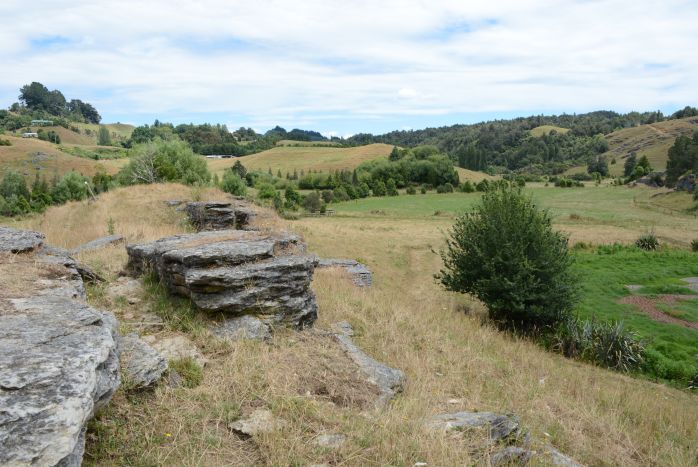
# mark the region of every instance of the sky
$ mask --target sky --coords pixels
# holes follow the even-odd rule
[[[539,114],[579,113],[594,110],[637,111],[660,110],[668,114],[687,105],[698,105],[698,1],[694,0],[498,0],[478,1],[228,0],[69,0],[1,0],[0,5],[0,108],[17,101],[20,86],[35,81],[95,105],[105,122],[151,123],[156,119],[178,123],[225,123],[232,129],[242,126],[264,131],[275,126],[318,130],[327,135],[346,136],[361,132],[374,133]]]

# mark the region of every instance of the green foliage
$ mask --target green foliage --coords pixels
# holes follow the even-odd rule
[[[658,250],[659,246],[659,241],[656,236],[653,232],[647,232],[641,236],[635,241],[635,245],[639,248],[648,251]]]
[[[550,215],[536,207],[529,197],[523,195],[519,189],[500,188],[485,193],[473,212],[459,216],[447,240],[447,249],[441,253],[445,265],[437,277],[447,290],[473,294],[487,306],[491,319],[505,326],[529,330],[533,328],[553,325],[569,317],[576,300],[575,278],[570,271],[572,260],[568,252],[566,237],[552,229]]]
[[[698,252],[698,239],[695,239],[691,241],[691,251],[694,252]]]
[[[398,196],[398,192],[396,184],[394,180],[389,178],[386,184],[386,194],[389,196]]]
[[[386,196],[387,192],[387,189],[385,183],[381,180],[375,180],[373,183],[371,190],[374,196],[382,197],[380,196]]]
[[[10,140],[6,139],[4,139],[0,138],[0,146],[11,146],[12,144]]]
[[[261,199],[272,199],[276,196],[277,192],[275,188],[271,183],[264,182],[255,187],[258,189],[258,197]]]
[[[236,172],[241,179],[245,179],[245,178],[247,174],[247,169],[241,164],[240,160],[236,160],[235,164],[231,167],[232,172]]]
[[[293,188],[290,184],[285,190],[284,195],[285,202],[284,203],[284,208],[294,210],[298,208],[302,202],[302,198],[299,192]]]
[[[416,194],[416,190],[414,186],[411,185],[406,188],[406,194],[410,195],[414,195]]]
[[[137,145],[130,150],[130,163],[122,169],[119,175],[120,181],[124,184],[170,182],[178,182],[190,185],[206,185],[212,180],[205,159],[195,155],[189,146],[185,142],[174,140],[169,141],[161,140],[154,141]]]
[[[381,181],[387,186],[389,180],[393,180],[397,188],[406,186],[410,184],[417,184],[426,183],[434,186],[446,183],[459,184],[458,175],[450,158],[441,154],[433,147],[420,147],[410,150],[399,150],[400,158],[395,160],[383,159],[377,159],[363,163],[357,167],[358,179],[363,180],[369,180],[369,184]]]
[[[319,211],[323,206],[323,202],[321,197],[318,192],[311,192],[304,197],[302,203],[303,208],[308,211],[311,212]]]
[[[177,372],[182,378],[184,387],[189,388],[194,388],[200,385],[203,380],[204,376],[203,370],[199,364],[191,357],[180,358],[169,362],[169,368]]]
[[[101,125],[99,128],[98,135],[98,145],[105,146],[111,146],[112,144],[111,137],[109,131],[105,126]]]
[[[226,192],[236,196],[245,196],[247,188],[245,181],[240,177],[239,172],[231,168],[231,170],[226,170],[224,174],[223,179],[220,185],[221,189]]]
[[[666,184],[672,188],[681,176],[689,172],[698,173],[698,130],[691,138],[681,136],[677,137],[673,145],[668,152],[668,157],[666,175]]]
[[[624,176],[626,177],[630,177],[634,172],[635,168],[637,164],[637,157],[635,152],[631,152],[624,164]]]
[[[31,84],[25,85],[20,89],[19,99],[29,111],[45,112],[50,115],[55,116],[62,116],[77,121],[92,123],[98,123],[101,119],[100,115],[93,106],[78,99],[73,99],[68,102],[60,91],[56,90],[49,91],[44,85],[38,82],[32,82]],[[15,108],[16,111],[22,108]]]
[[[609,175],[608,163],[604,157],[597,157],[588,163],[587,172],[590,174],[599,173],[603,178]]]
[[[70,201],[79,201],[88,197],[88,186],[89,180],[85,177],[78,173],[72,171],[65,174],[58,184],[53,188],[51,196],[55,203],[64,203]]]
[[[445,183],[445,184],[437,186],[436,190],[438,194],[449,193],[453,193],[454,189],[453,185],[449,183]]]
[[[569,319],[562,322],[556,329],[552,336],[553,348],[570,358],[576,358],[594,363],[600,366],[623,372],[639,370],[644,363],[645,346],[637,334],[626,330],[622,322],[614,322],[602,323],[592,320]]]
[[[472,183],[471,181],[467,180],[461,184],[459,188],[460,191],[464,193],[471,193],[475,191],[475,187]]]

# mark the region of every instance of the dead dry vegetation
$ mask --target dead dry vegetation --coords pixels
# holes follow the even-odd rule
[[[431,466],[468,465],[489,460],[480,433],[464,433],[453,436],[429,432],[424,427],[425,419],[438,413],[472,410],[517,414],[534,439],[545,440],[585,465],[695,465],[698,457],[698,406],[695,395],[568,360],[528,342],[502,334],[483,323],[481,306],[461,296],[444,292],[431,277],[442,264],[436,252],[441,246],[450,220],[418,221],[397,218],[305,218],[288,224],[288,228],[304,236],[311,251],[325,257],[354,258],[368,265],[374,273],[374,288],[358,289],[338,270],[317,270],[313,284],[321,311],[314,330],[277,332],[269,343],[251,342],[221,343],[211,338],[202,316],[194,313],[186,302],[167,299],[150,286],[135,305],[105,296],[103,286],[90,290],[90,301],[121,316],[150,311],[164,317],[164,326],[148,332],[187,332],[208,359],[202,383],[198,387],[172,389],[163,384],[149,392],[118,391],[110,406],[92,423],[87,442],[86,465],[411,465],[422,461]],[[115,231],[133,242],[150,240],[186,230],[182,215],[161,201],[191,197],[191,189],[173,184],[116,190],[101,196],[96,204],[76,203],[50,209],[45,215],[23,222],[21,226],[46,232],[48,242],[70,247],[106,234],[108,218],[114,219]],[[407,373],[406,390],[381,412],[369,407],[373,389],[365,384],[326,331],[337,321],[347,320],[354,326],[356,343],[371,356]],[[259,407],[267,408],[285,422],[282,428],[268,434],[243,439],[228,427],[231,422]],[[114,282],[127,259],[122,245],[82,254],[80,258]],[[348,441],[335,451],[314,444],[318,434],[343,433]],[[606,244],[613,231],[598,230]],[[216,199],[221,193],[207,192],[201,199]]]

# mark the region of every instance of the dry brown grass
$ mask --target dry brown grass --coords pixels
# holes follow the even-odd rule
[[[306,172],[310,169],[324,172],[343,169],[352,170],[363,162],[388,156],[393,146],[385,144],[371,144],[369,145],[347,148],[317,147],[299,147],[281,146],[259,153],[240,158],[222,159],[214,159],[208,160],[209,168],[212,172],[220,174],[230,167],[238,160],[249,170],[259,170],[266,171],[270,167],[275,175],[279,169],[284,174],[291,173],[295,170]]]
[[[424,419],[436,413],[461,410],[488,410],[517,413],[536,439],[546,440],[586,465],[695,465],[698,409],[694,395],[562,358],[526,341],[515,339],[482,324],[482,306],[462,296],[442,291],[431,275],[440,268],[440,258],[434,253],[443,243],[443,231],[451,220],[426,221],[406,219],[328,217],[303,219],[289,224],[292,229],[305,236],[310,250],[323,256],[354,258],[366,263],[375,273],[373,289],[358,289],[341,271],[318,270],[313,285],[320,307],[318,329],[329,329],[332,323],[345,319],[355,327],[357,344],[375,358],[404,371],[409,379],[404,392],[381,413],[365,409],[366,388],[358,385],[355,372],[332,341],[320,333],[277,332],[270,344],[248,342],[220,345],[200,326],[191,336],[210,360],[201,385],[193,389],[170,389],[163,386],[150,393],[119,393],[89,432],[87,465],[308,465],[319,462],[334,465],[412,465],[419,460],[432,465],[468,465],[487,458],[487,451],[470,452],[478,434],[454,438],[424,431]],[[83,236],[76,222],[66,232],[51,223],[79,215],[104,227],[110,214],[131,238],[148,239],[173,233],[182,228],[161,201],[185,196],[187,189],[174,185],[129,188],[108,193],[92,208],[75,204],[50,210],[36,225],[46,227],[53,238],[72,244],[71,236]],[[265,407],[287,422],[283,429],[246,440],[229,431],[228,423],[258,407]],[[320,433],[344,433],[349,439],[337,452],[317,447],[312,441]],[[123,247],[111,247],[84,259],[91,262],[117,257],[124,262]],[[623,232],[610,230],[585,233],[593,243],[606,243]],[[134,312],[150,307],[148,301],[131,307]]]
[[[114,175],[128,160],[103,160],[99,161],[73,156],[60,151],[54,144],[34,138],[23,138],[4,135],[3,138],[10,140],[13,146],[0,146],[0,175],[10,169],[18,171],[31,181],[37,173],[49,180],[55,175],[62,176],[65,172],[74,171],[87,176],[93,176],[99,169]],[[37,152],[41,152],[49,156],[40,160],[35,160],[34,156]]]

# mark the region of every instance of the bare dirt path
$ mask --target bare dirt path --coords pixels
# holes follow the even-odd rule
[[[647,296],[635,295],[625,297],[618,302],[620,303],[633,305],[642,312],[648,315],[654,320],[667,323],[676,324],[693,329],[698,329],[698,323],[674,317],[663,312],[656,307],[656,303],[662,303],[671,306],[682,300],[689,300],[698,298],[696,295],[688,295],[671,294],[667,295],[661,295],[651,298]]]

